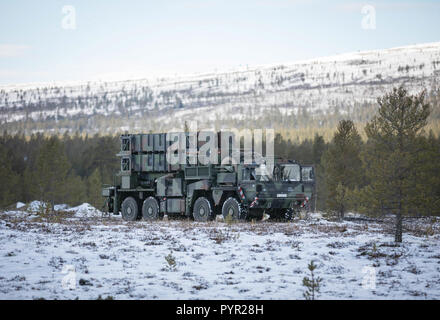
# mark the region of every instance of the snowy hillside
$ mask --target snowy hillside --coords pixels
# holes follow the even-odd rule
[[[103,81],[95,82],[63,84],[13,85],[0,87],[0,123],[29,122],[49,122],[48,128],[70,127],[67,123],[59,124],[67,119],[86,119],[83,130],[94,131],[98,125],[95,120],[103,117],[124,118],[119,122],[107,122],[101,129],[109,132],[120,129],[142,130],[155,119],[160,129],[175,126],[177,121],[197,120],[208,125],[236,119],[257,119],[274,110],[283,114],[295,114],[299,112],[324,116],[327,111],[336,108],[343,114],[350,113],[355,105],[371,102],[395,86],[403,84],[412,92],[427,89],[438,88],[440,77],[440,42],[381,50],[350,53],[298,62],[256,67],[221,73],[183,76],[174,78],[107,82]]]
[[[95,299],[99,298],[134,299],[303,299],[302,279],[310,274],[306,265],[313,259],[317,267],[315,274],[323,279],[318,299],[440,299],[440,221],[430,218],[405,221],[404,242],[399,245],[392,242],[392,221],[378,222],[332,222],[321,219],[316,213],[313,218],[286,223],[267,222],[227,224],[223,222],[197,223],[189,221],[125,222],[118,217],[102,217],[98,211],[85,204],[72,209],[58,207],[58,213],[52,217],[38,215],[39,203],[29,205],[0,213],[0,299]]]

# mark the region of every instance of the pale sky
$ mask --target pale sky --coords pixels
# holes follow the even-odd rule
[[[0,0],[0,84],[125,78],[154,77],[224,70],[241,67],[288,62],[362,50],[380,49],[422,43],[440,41],[440,1],[432,0],[410,1],[393,0],[377,1],[334,0],[330,1],[310,0],[255,0],[243,1],[214,0],[132,1],[100,0],[40,0]],[[375,28],[366,29],[362,27],[368,13],[361,11],[367,4],[375,10]],[[373,26],[370,18],[368,26]]]

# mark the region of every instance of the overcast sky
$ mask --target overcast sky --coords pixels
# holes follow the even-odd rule
[[[0,84],[31,82],[64,81],[167,76],[171,75],[226,70],[233,68],[294,61],[361,50],[379,49],[420,43],[440,41],[440,1],[433,0],[411,1],[390,0],[380,1],[259,0],[247,1],[210,0],[142,1],[90,0],[82,1],[28,0],[0,0]]]

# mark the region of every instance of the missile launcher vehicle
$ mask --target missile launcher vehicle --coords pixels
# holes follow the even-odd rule
[[[293,161],[280,161],[268,156],[264,157],[254,150],[247,150],[243,148],[233,148],[233,144],[227,145],[228,139],[221,139],[221,132],[208,134],[181,132],[182,133],[134,134],[125,134],[121,136],[121,149],[118,154],[121,164],[120,172],[115,175],[114,185],[103,188],[102,194],[105,199],[105,207],[107,211],[117,215],[122,213],[122,218],[127,221],[160,219],[165,215],[180,215],[192,218],[196,221],[208,221],[214,219],[216,215],[230,216],[233,220],[261,219],[266,212],[271,218],[291,220],[297,210],[307,205],[312,196],[314,184],[313,166],[303,166]],[[233,135],[229,134],[229,142],[233,140]],[[247,161],[243,161],[245,155],[249,155]],[[211,148],[206,148],[206,143],[210,143]]]

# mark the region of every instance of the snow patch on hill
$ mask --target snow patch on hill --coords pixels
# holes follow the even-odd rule
[[[391,90],[394,86],[405,85],[411,94],[424,88],[430,89],[438,87],[440,76],[440,42],[436,42],[396,48],[350,53],[289,63],[259,66],[227,72],[179,76],[167,78],[115,81],[91,81],[82,83],[0,87],[0,122],[11,122],[29,119],[40,121],[78,117],[87,117],[90,121],[88,130],[93,130],[93,121],[89,118],[97,115],[118,117],[125,116],[136,122],[129,130],[139,130],[145,127],[145,123],[135,121],[148,113],[148,121],[155,120],[164,127],[172,127],[176,120],[194,120],[203,123],[210,121],[242,120],[248,117],[257,118],[275,109],[287,114],[295,114],[304,109],[311,114],[320,114],[332,108],[340,108],[340,113],[348,113],[354,105],[369,102],[375,102],[376,98]],[[114,132],[114,128],[107,127],[108,132]]]

